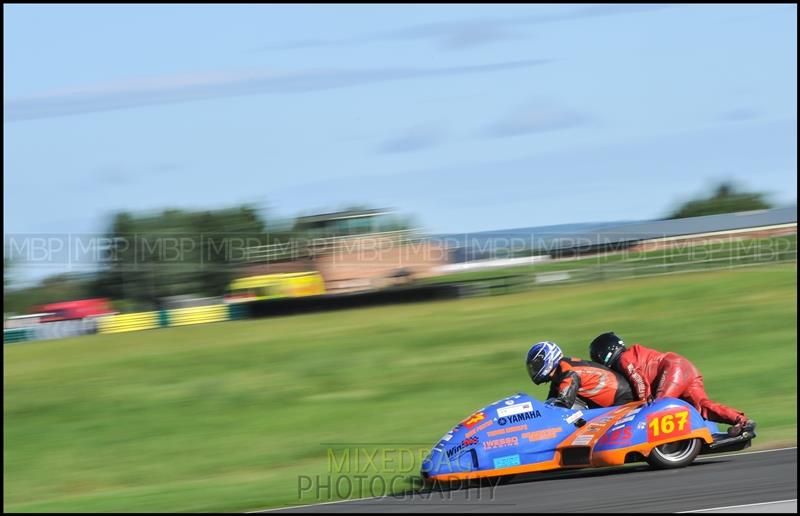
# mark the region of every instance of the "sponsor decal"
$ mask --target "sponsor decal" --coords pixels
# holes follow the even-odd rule
[[[590,424],[603,425],[604,425],[615,418],[617,413],[613,413],[608,415],[602,416],[591,422],[593,423]]]
[[[659,378],[655,383],[655,385],[664,385],[666,379],[667,369],[663,370]]]
[[[583,414],[582,411],[579,411],[566,418],[566,422],[570,424],[574,423],[576,421],[580,418],[581,418]]]
[[[542,440],[552,439],[558,435],[563,429],[559,427],[554,427],[531,432],[526,432],[522,434],[522,437],[532,442]]]
[[[635,416],[635,414],[630,414],[623,418],[618,421],[619,424],[626,423],[633,420]]]
[[[646,423],[645,422],[641,422],[637,424],[637,429],[640,430],[644,429],[646,427]]]
[[[497,409],[497,415],[500,417],[508,417],[510,416],[533,411],[533,407],[531,402],[526,402],[521,404],[510,406],[505,407],[501,407]]]
[[[487,428],[493,424],[493,420],[488,420],[483,423],[478,426],[479,427],[474,428],[466,433],[466,437],[470,437],[476,433],[482,431]]]
[[[590,443],[594,437],[593,435],[589,435],[585,434],[577,437],[573,440],[572,444],[575,445],[586,445]]]
[[[510,423],[516,423],[532,419],[541,417],[541,413],[537,410],[535,411],[526,412],[519,414],[512,415],[505,417],[500,417],[496,420],[500,426],[504,426]]]
[[[511,455],[493,459],[493,463],[495,468],[501,468],[515,466],[520,465],[520,455]]]
[[[592,423],[588,425],[585,428],[583,433],[592,434],[596,433],[603,428],[603,425],[602,425],[595,423]]]
[[[647,423],[648,441],[650,442],[687,434],[691,431],[691,423],[688,410],[679,408],[659,412],[647,415]]]
[[[481,421],[486,418],[485,414],[481,411],[475,413],[468,418],[461,422],[465,427],[470,429]]]
[[[446,454],[449,459],[452,458],[461,451],[464,450],[479,443],[479,438],[476,436],[469,438],[465,439],[459,444],[447,450]]]
[[[599,426],[601,427],[606,425],[609,421],[613,420],[613,417],[606,417],[595,420],[591,424],[590,422],[590,426]]]
[[[516,402],[512,399],[508,399],[504,401],[505,406],[506,405],[512,405]]]
[[[603,442],[609,444],[625,444],[629,443],[633,436],[633,432],[631,428],[627,426],[622,426],[611,430],[611,432],[605,435],[602,439]]]
[[[641,400],[645,398],[645,392],[646,388],[645,383],[643,379],[632,364],[628,364],[626,368],[627,369],[629,378],[633,380],[632,385],[636,390],[638,399]]]
[[[518,432],[522,432],[528,430],[527,424],[519,425],[495,430],[487,432],[487,436],[493,437],[499,435],[508,434]]]
[[[507,447],[514,446],[518,446],[518,436],[507,437],[483,442],[483,449],[488,450]]]
[[[452,439],[453,435],[452,433],[448,433],[441,439],[444,441],[448,442]]]
[[[593,440],[598,432],[604,428],[604,424],[601,424],[597,422],[593,422],[586,425],[581,434],[573,442],[573,444],[587,444]],[[613,418],[607,418],[606,422],[611,419]]]

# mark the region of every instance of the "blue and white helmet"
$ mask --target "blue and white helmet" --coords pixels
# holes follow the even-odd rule
[[[533,345],[528,352],[526,362],[528,372],[533,382],[538,385],[549,380],[549,376],[563,356],[562,350],[554,342],[548,341],[544,341]]]

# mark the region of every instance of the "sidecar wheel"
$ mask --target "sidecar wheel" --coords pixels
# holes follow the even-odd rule
[[[685,467],[692,463],[701,450],[702,442],[700,439],[689,439],[660,445],[652,449],[646,460],[651,467],[660,469]]]

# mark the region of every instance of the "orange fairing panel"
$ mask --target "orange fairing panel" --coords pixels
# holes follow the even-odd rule
[[[614,410],[596,417],[589,421],[561,442],[557,447],[559,449],[570,446],[586,446],[593,447],[606,431],[631,410],[641,405],[641,402],[633,402],[619,407]]]
[[[458,473],[454,473],[432,476],[431,479],[441,481],[449,481],[484,478],[490,477],[543,471],[561,469],[560,458],[560,453],[556,452],[555,459],[550,461],[546,461],[533,464],[521,465],[489,470]]]
[[[711,434],[707,428],[702,428],[690,432],[679,439],[671,438],[653,442],[646,442],[628,447],[611,450],[593,452],[591,458],[591,463],[592,467],[612,466],[624,464],[626,456],[630,453],[637,452],[646,457],[654,447],[671,442],[693,438],[698,438],[702,439],[709,444],[713,442]]]

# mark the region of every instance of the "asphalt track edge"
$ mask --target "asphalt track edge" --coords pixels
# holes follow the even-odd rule
[[[245,514],[251,514],[280,511],[303,509],[336,504],[361,502],[371,500],[386,498],[386,496],[371,497],[352,499],[338,500],[293,506],[288,506],[246,511]],[[797,449],[797,445],[793,446],[770,449],[727,453],[709,454],[698,457],[694,462],[701,462],[706,460],[717,459],[727,457],[743,456],[777,452]],[[721,508],[709,508],[707,509],[697,509],[685,511],[680,511],[684,513],[715,510]],[[780,500],[775,502],[759,502],[759,504],[777,503],[792,500]],[[731,508],[737,506],[727,506]]]

